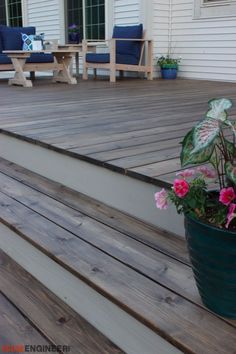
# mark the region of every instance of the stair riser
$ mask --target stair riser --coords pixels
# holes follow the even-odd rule
[[[93,289],[52,260],[3,224],[0,224],[0,248],[21,266],[66,303],[89,322],[128,354],[154,354],[158,353],[167,354],[180,354],[181,352],[134,318],[98,293]]]
[[[34,144],[1,134],[0,144],[1,156],[6,159],[22,166],[45,177],[62,184],[117,209],[141,220],[169,231],[181,235],[184,233],[182,217],[178,215],[173,207],[170,207],[168,211],[160,211],[156,209],[154,201],[154,193],[162,189],[152,184],[144,182],[95,165],[54,151]]]

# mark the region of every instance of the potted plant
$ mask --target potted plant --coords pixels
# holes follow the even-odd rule
[[[172,58],[168,55],[166,56],[162,56],[157,60],[157,64],[160,66],[162,78],[165,79],[176,79],[177,75],[179,62],[181,61],[181,58],[176,59]]]
[[[236,123],[228,118],[228,111],[233,104],[229,99],[221,98],[209,101],[209,108],[203,120],[198,123],[185,137],[182,143],[182,149],[180,158],[182,167],[189,165],[199,165],[198,167],[182,170],[177,173],[172,189],[168,192],[163,189],[155,194],[156,206],[160,209],[166,209],[169,201],[175,205],[178,213],[185,213],[185,227],[187,243],[191,262],[197,286],[203,302],[208,308],[222,316],[236,319]]]
[[[73,24],[68,27],[68,32],[69,42],[72,43],[76,43],[76,44],[80,42],[79,26],[75,24]]]

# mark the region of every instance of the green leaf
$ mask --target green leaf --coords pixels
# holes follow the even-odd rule
[[[233,142],[230,141],[226,139],[224,139],[226,147],[228,152],[230,152],[231,155],[234,156],[236,155],[236,149],[233,143]]]
[[[192,165],[196,164],[200,164],[209,161],[213,152],[214,148],[213,144],[208,147],[204,149],[203,149],[197,153],[191,153],[194,148],[193,143],[193,139],[194,129],[192,129],[185,137],[182,143],[182,149],[180,157],[182,167],[192,164]]]
[[[229,161],[225,163],[225,172],[228,178],[235,184],[236,184],[236,166],[233,166],[231,162],[230,163]]]
[[[217,157],[216,151],[213,151],[213,152],[209,160],[209,161],[217,171],[218,168],[220,163],[220,159],[218,158]]]
[[[206,116],[206,117],[217,120],[224,121],[227,119],[228,113],[227,115],[227,110],[231,108],[232,106],[232,101],[228,99],[224,98],[219,98],[221,99],[213,99],[208,102],[210,108],[207,113]]]
[[[192,154],[196,153],[207,147],[218,137],[220,130],[220,125],[218,121],[214,119],[206,118],[206,119],[198,123],[194,129],[193,136],[193,141],[194,149],[192,150]]]

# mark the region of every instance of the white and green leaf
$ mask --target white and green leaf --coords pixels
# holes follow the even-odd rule
[[[206,117],[217,120],[224,121],[227,119],[228,113],[227,115],[227,110],[231,108],[232,106],[232,101],[228,99],[224,98],[219,98],[221,99],[213,99],[208,102],[210,108],[207,113],[206,116]]]
[[[236,166],[235,166],[229,161],[225,163],[225,172],[227,177],[235,184],[236,184]]]
[[[192,153],[193,148],[194,150],[193,141],[194,129],[192,129],[185,137],[182,143],[182,149],[180,157],[182,167],[184,167],[188,165],[192,165],[199,164],[209,161],[213,153],[214,148],[214,144],[211,145],[200,151],[196,153]]]
[[[193,143],[194,149],[193,147],[192,154],[193,154],[197,153],[203,149],[204,149],[211,145],[218,136],[220,132],[220,125],[218,120],[207,118],[206,119],[198,123],[194,129],[193,134]]]

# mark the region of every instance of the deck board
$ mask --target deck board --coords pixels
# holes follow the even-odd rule
[[[19,343],[36,345],[43,344],[51,344],[69,347],[72,354],[95,354],[99,353],[106,354],[124,354],[122,351],[91,325],[40,283],[3,252],[0,250],[0,261],[1,265],[0,272],[0,289],[4,294],[22,313],[34,325],[35,329],[27,323],[27,326],[19,325],[18,317],[13,312],[12,308],[0,293],[0,319],[2,319],[2,315],[8,308],[14,316],[10,321],[0,321],[0,332],[1,344],[5,343],[1,336],[9,340],[4,344],[16,344]],[[43,333],[46,339],[40,337],[36,329]],[[24,336],[24,332],[29,334]],[[9,315],[6,318],[10,320]],[[26,321],[21,319],[21,322]]]
[[[186,353],[227,354],[235,353],[235,343],[236,325],[235,321],[223,319],[213,314],[202,305],[194,283],[190,268],[187,260],[183,261],[181,254],[173,256],[154,247],[132,237],[132,228],[135,235],[136,220],[130,221],[128,231],[122,231],[113,224],[109,225],[105,206],[104,208],[88,197],[84,197],[77,193],[71,199],[71,191],[64,187],[60,187],[65,202],[59,201],[61,195],[53,196],[56,189],[60,190],[59,185],[27,171],[23,172],[23,168],[1,161],[0,188],[0,216],[3,223],[59,264],[127,312]],[[110,208],[109,213],[110,218],[118,221],[122,214]],[[143,225],[142,234],[143,241],[150,234],[150,228]],[[166,243],[171,242],[171,235],[165,234]],[[156,243],[165,242],[164,238],[158,240],[158,229]],[[185,242],[180,239],[176,239],[180,246]],[[36,183],[40,179],[44,185],[39,184],[36,189]],[[90,210],[88,205],[90,200]]]
[[[235,83],[230,83],[190,80],[177,80],[173,81],[157,80],[150,82],[143,80],[118,80],[116,85],[112,85],[106,80],[97,80],[81,81],[75,86],[58,85],[50,83],[47,79],[36,80],[33,90],[26,90],[16,87],[8,87],[3,79],[0,83],[1,104],[0,111],[0,128],[29,141],[36,142],[48,148],[56,148],[60,151],[106,167],[152,183],[163,185],[169,185],[169,174],[173,174],[181,167],[177,161],[180,148],[179,144],[187,130],[191,128],[192,124],[202,118],[207,109],[207,101],[214,97],[228,97],[236,101]],[[236,107],[231,110],[236,119]]]

